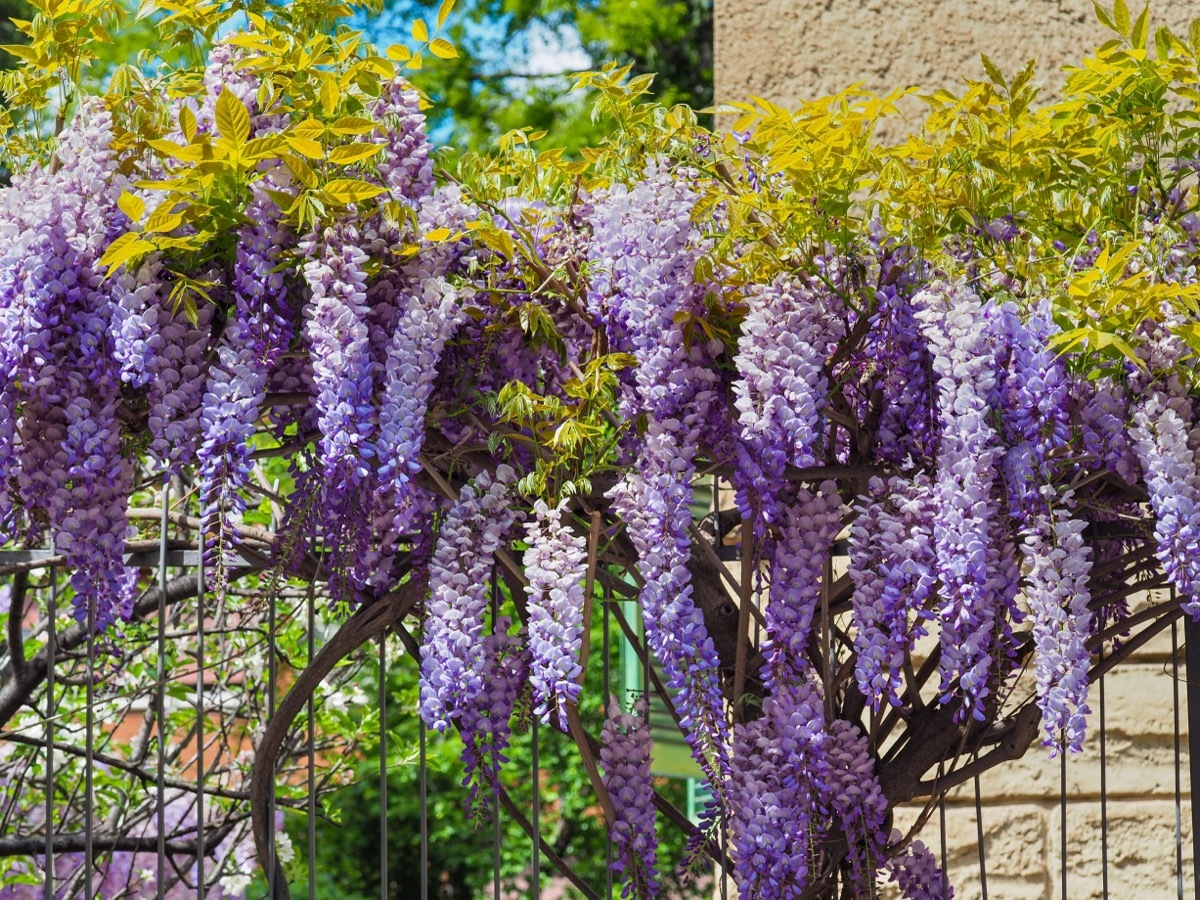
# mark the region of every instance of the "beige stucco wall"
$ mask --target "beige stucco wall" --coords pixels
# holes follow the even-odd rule
[[[1113,36],[1096,19],[1091,0],[715,0],[715,81],[717,101],[741,101],[753,94],[784,105],[838,91],[857,81],[878,92],[911,85],[931,88],[960,86],[962,77],[984,78],[980,52],[993,59],[1008,76],[1033,57],[1039,61],[1039,79],[1050,96],[1061,81],[1061,66],[1077,63],[1087,51]],[[1151,9],[1152,25],[1166,24],[1185,37],[1189,21],[1200,16],[1200,0],[1158,0]],[[1135,17],[1141,2],[1130,1]]]

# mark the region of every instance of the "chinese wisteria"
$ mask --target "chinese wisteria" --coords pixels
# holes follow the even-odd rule
[[[468,154],[444,171],[425,129],[426,101],[394,63],[341,30],[297,70],[288,39],[255,18],[252,30],[216,44],[205,72],[182,89],[83,101],[63,111],[63,131],[0,187],[0,537],[71,570],[67,599],[81,627],[114,639],[147,615],[134,601],[158,583],[130,552],[161,535],[156,503],[174,498],[171,520],[200,552],[219,617],[250,559],[259,609],[271,588],[305,581],[357,642],[401,636],[420,670],[414,710],[438,740],[460,735],[470,812],[485,815],[512,787],[505,758],[531,721],[581,755],[615,849],[623,896],[653,897],[677,860],[663,858],[657,828],[681,828],[698,856],[720,864],[745,899],[871,897],[889,881],[908,900],[954,896],[925,844],[890,828],[899,807],[938,800],[968,777],[1043,743],[1050,755],[1084,749],[1098,657],[1124,653],[1120,624],[1157,629],[1181,612],[1200,619],[1200,385],[1196,225],[1186,187],[1103,186],[1138,227],[1099,236],[1091,224],[999,211],[925,215],[930,200],[884,165],[864,167],[868,115],[849,101],[799,127],[771,119],[759,133],[709,134],[686,112],[641,105],[621,70],[589,74],[621,128],[575,160],[514,132],[489,162]],[[691,825],[654,778],[658,729],[679,730],[710,802]],[[613,703],[611,635],[643,671],[642,697]],[[1131,616],[1137,588],[1173,587],[1176,599],[1143,619]],[[1132,297],[1147,297],[1141,319],[1110,319]],[[844,132],[805,137],[859,112]],[[841,163],[809,180],[835,147]],[[931,150],[912,169],[943,164]]]

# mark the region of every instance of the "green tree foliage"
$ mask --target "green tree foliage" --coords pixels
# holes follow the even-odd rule
[[[449,145],[461,149],[488,149],[500,135],[521,127],[547,132],[548,145],[576,148],[597,142],[603,132],[591,119],[591,102],[578,93],[568,93],[570,70],[550,73],[529,69],[529,54],[543,42],[572,41],[575,34],[593,69],[613,60],[640,73],[655,73],[655,96],[663,104],[685,103],[698,110],[712,103],[712,0],[678,0],[666,3],[631,0],[460,0],[446,34],[458,49],[458,55],[422,72],[417,82],[435,104],[430,113],[435,133],[447,135]],[[390,32],[407,38],[407,23],[420,15],[431,16],[429,0],[393,0],[378,17],[366,20],[366,30],[382,43],[388,43]]]

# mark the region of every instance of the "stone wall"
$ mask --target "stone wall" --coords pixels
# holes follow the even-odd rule
[[[1062,77],[1060,67],[1079,62],[1084,53],[1113,36],[1096,19],[1091,0],[715,0],[715,84],[717,101],[743,101],[753,94],[785,106],[843,89],[856,81],[878,93],[915,84],[928,89],[961,87],[961,77],[984,78],[980,53],[986,53],[1008,75],[1018,70],[1029,58],[1037,58],[1045,96],[1053,97]],[[1164,23],[1186,37],[1189,22],[1200,15],[1200,0],[1159,0],[1151,11],[1153,27]],[[884,132],[888,139],[898,136],[899,123]],[[1135,16],[1141,6],[1130,0]],[[912,105],[912,113],[919,115],[920,105]]]

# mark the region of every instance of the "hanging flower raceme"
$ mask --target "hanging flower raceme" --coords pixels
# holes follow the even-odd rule
[[[767,630],[762,652],[767,662],[762,676],[767,687],[798,680],[809,667],[806,654],[814,614],[819,606],[826,565],[831,557],[834,541],[842,526],[841,516],[843,507],[836,483],[826,480],[814,494],[802,487],[796,489],[795,501],[781,510],[780,536],[771,546],[771,580],[769,601],[764,614]]]
[[[507,759],[505,755],[510,739],[510,721],[521,689],[529,675],[528,654],[522,634],[509,632],[512,620],[502,616],[495,620],[495,631],[483,640],[484,661],[482,691],[474,696],[463,708],[459,724],[463,740],[464,786],[470,787],[466,807],[469,813],[487,815],[491,813],[486,804],[478,802],[480,787],[486,788],[491,800],[499,794],[499,771]]]
[[[529,548],[525,553],[524,565],[527,578],[528,627],[531,657],[530,672],[536,714],[548,721],[553,708],[558,728],[567,731],[567,706],[577,701],[581,688],[579,681],[581,670],[579,658],[583,634],[584,578],[586,574],[587,542],[564,521],[565,500],[552,509],[539,499],[534,506],[536,518],[526,525]]]
[[[736,725],[730,779],[726,793],[735,870],[744,897],[800,898],[808,882],[811,866],[813,830],[820,818],[819,804],[826,791],[821,761],[825,754],[828,735],[825,730],[824,700],[819,686],[809,671],[800,680],[783,684],[764,700],[762,715],[754,721]]]
[[[821,781],[827,806],[834,814],[850,848],[851,878],[861,896],[869,895],[874,873],[883,863],[887,835],[883,832],[888,812],[888,803],[880,787],[869,742],[856,725],[841,719],[837,719],[830,723],[826,749],[819,762],[822,772]]]
[[[604,771],[604,785],[617,817],[610,829],[616,856],[611,868],[623,876],[622,897],[650,898],[658,895],[659,887],[656,869],[658,844],[654,808],[654,792],[651,777],[651,758],[652,742],[648,722],[648,705],[645,697],[639,697],[630,713],[623,713],[615,701],[611,702],[601,733],[600,763]]]
[[[885,701],[894,706],[901,706],[902,666],[918,638],[928,633],[923,624],[935,615],[928,607],[934,592],[937,560],[934,545],[934,518],[936,509],[932,484],[926,475],[917,472],[911,479],[900,476],[871,480],[868,494],[859,499],[849,541],[850,573],[855,585],[853,600],[857,630],[854,643],[857,655],[856,677],[860,690],[877,712]]]
[[[889,881],[895,882],[901,891],[904,900],[953,900],[954,894],[930,849],[922,841],[914,840],[901,855],[889,861],[888,868],[890,872]]]
[[[421,714],[428,726],[443,731],[486,691],[483,631],[489,598],[489,586],[495,554],[507,541],[512,529],[522,516],[512,505],[512,485],[516,475],[511,467],[501,464],[494,477],[483,471],[471,484],[466,485],[445,516],[429,566],[430,597],[427,603],[421,666]]]
[[[1195,618],[1200,618],[1200,470],[1197,466],[1194,447],[1200,444],[1189,401],[1171,396],[1161,390],[1151,390],[1135,406],[1130,434],[1150,492],[1150,504],[1156,519],[1157,555],[1170,582],[1179,592],[1184,609]]]
[[[981,302],[971,290],[942,285],[924,290],[914,298],[918,320],[932,353],[937,385],[940,432],[937,470],[935,544],[944,601],[940,611],[942,656],[940,667],[944,699],[949,699],[955,681],[965,711],[982,721],[985,701],[990,692],[995,636],[1000,607],[988,567],[989,539],[993,520],[999,515],[993,492],[1000,452],[998,439],[989,417],[995,385],[995,359]]]

